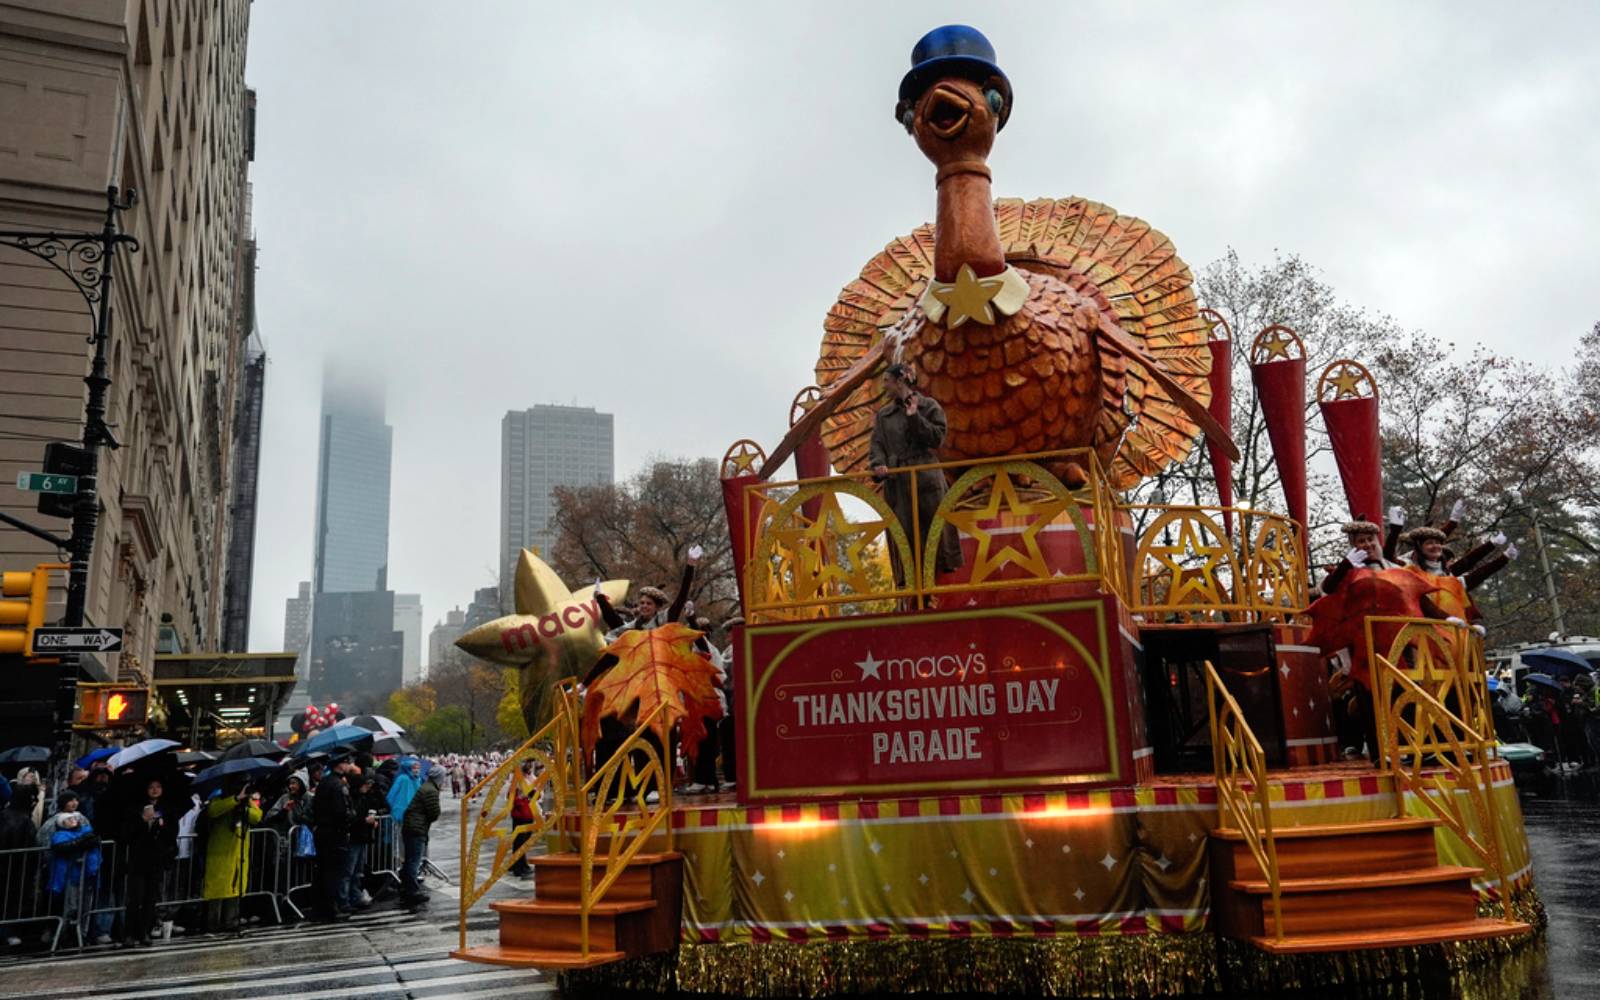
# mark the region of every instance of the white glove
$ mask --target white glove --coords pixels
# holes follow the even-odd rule
[[[688,551],[688,561],[692,564],[697,562],[703,555],[703,547],[697,543],[691,546]]]
[[[1346,554],[1346,559],[1354,566],[1358,567],[1362,566],[1367,562],[1369,557],[1367,551],[1362,548],[1353,548]]]
[[[1491,544],[1498,546],[1506,544],[1507,540],[1507,536],[1502,532],[1497,531],[1495,534],[1490,537]]]
[[[1403,508],[1399,506],[1391,506],[1388,511],[1388,523],[1392,525],[1403,525],[1405,520],[1405,513]]]
[[[1464,513],[1465,509],[1465,503],[1463,499],[1457,499],[1453,504],[1450,510],[1449,519],[1453,521],[1459,521]]]
[[[1486,628],[1480,624],[1474,624],[1469,627],[1480,637],[1486,636]]]
[[[1519,551],[1516,545],[1513,543],[1507,545],[1504,551],[1505,556],[1509,560],[1514,560],[1517,556]]]
[[[1455,616],[1450,616],[1445,619],[1447,624],[1464,627],[1467,623],[1462,619]]]

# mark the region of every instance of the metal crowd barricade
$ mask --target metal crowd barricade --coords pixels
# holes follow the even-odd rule
[[[7,928],[6,936],[17,936],[17,931],[30,932],[34,926],[44,926],[52,953],[58,949],[64,931],[70,926],[80,948],[85,940],[83,927],[86,856],[70,861],[65,886],[59,896],[48,892],[53,857],[49,847],[0,850],[0,926]]]
[[[379,822],[368,850],[365,874],[370,877],[382,875],[391,879],[396,887],[401,885],[400,873],[404,863],[404,851],[400,820],[390,815],[378,816]]]

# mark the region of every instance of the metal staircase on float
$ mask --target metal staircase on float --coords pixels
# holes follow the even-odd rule
[[[1524,934],[1532,929],[1513,915],[1502,836],[1494,813],[1490,743],[1408,673],[1380,656],[1375,658],[1379,679],[1380,741],[1398,800],[1395,817],[1359,822],[1285,827],[1274,823],[1264,751],[1213,666],[1206,664],[1220,820],[1210,842],[1213,923],[1220,936],[1246,941],[1267,952],[1286,954],[1403,947]],[[1441,864],[1434,833],[1442,825],[1483,861],[1483,868]],[[1480,917],[1473,881],[1492,871],[1502,913],[1499,917]],[[1431,815],[1406,816],[1406,802],[1420,802]],[[1440,684],[1423,682],[1443,695]]]

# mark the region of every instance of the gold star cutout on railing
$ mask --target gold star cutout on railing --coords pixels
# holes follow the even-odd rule
[[[980,509],[952,512],[946,519],[977,541],[973,567],[969,580],[973,583],[983,582],[1008,563],[1014,563],[1030,572],[1037,579],[1047,579],[1051,574],[1038,543],[1038,533],[1066,508],[1066,502],[1056,497],[1037,502],[1025,502],[1019,497],[1008,473],[1003,468],[996,473],[987,504]],[[1032,519],[1013,542],[1002,540],[992,554],[991,549],[996,540],[980,522],[994,520],[1003,514]]]
[[[828,492],[821,496],[816,518],[807,525],[773,532],[775,540],[793,555],[794,601],[804,601],[825,595],[828,584],[833,581],[842,588],[836,593],[866,594],[872,590],[868,569],[869,560],[862,551],[886,528],[885,520],[851,522],[845,516],[834,493]],[[842,541],[845,547],[841,557],[837,547]]]
[[[1186,517],[1181,520],[1177,538],[1174,543],[1150,546],[1149,552],[1171,576],[1172,583],[1165,604],[1169,606],[1200,605],[1214,606],[1230,603],[1217,576],[1220,569],[1230,565],[1232,552],[1221,543],[1207,544],[1201,541],[1196,522],[1191,518]],[[1201,560],[1200,565],[1186,565],[1196,558]]]
[[[734,443],[725,454],[721,468],[721,478],[726,479],[754,473],[758,463],[764,461],[766,456],[762,448],[755,442],[748,439],[743,439]]]

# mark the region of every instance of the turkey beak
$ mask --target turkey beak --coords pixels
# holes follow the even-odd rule
[[[930,131],[939,138],[947,140],[954,139],[966,129],[971,117],[972,104],[964,95],[944,84],[934,85],[924,104],[923,117]]]

